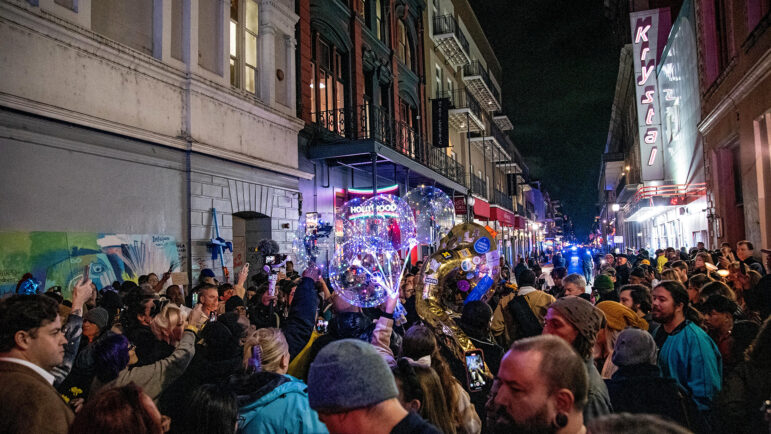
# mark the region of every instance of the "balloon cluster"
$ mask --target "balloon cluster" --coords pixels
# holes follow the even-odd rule
[[[337,246],[334,258],[329,267],[331,283],[341,297],[350,304],[362,307],[372,307],[383,303],[389,295],[394,295],[398,292],[403,263],[399,254],[406,254],[416,243],[416,227],[413,212],[409,205],[399,197],[391,195],[378,195],[366,200],[354,199],[346,203],[338,217],[342,220],[343,234],[343,242]]]
[[[416,238],[419,243],[435,246],[440,239],[448,234],[455,224],[455,211],[453,202],[448,195],[440,189],[432,186],[422,186],[410,190],[404,197],[404,199],[414,211],[416,225],[417,227]]]

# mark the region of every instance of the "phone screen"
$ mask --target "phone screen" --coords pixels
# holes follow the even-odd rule
[[[198,303],[198,293],[196,292],[195,291],[192,295],[192,304],[194,308]]]
[[[485,387],[487,381],[484,373],[485,369],[483,352],[479,349],[465,352],[465,360],[469,390],[473,392],[481,390]]]
[[[265,257],[265,264],[267,264],[272,265],[275,261],[275,256],[271,255],[269,255]]]

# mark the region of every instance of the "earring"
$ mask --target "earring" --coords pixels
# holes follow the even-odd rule
[[[568,418],[567,414],[561,412],[556,415],[554,423],[558,429],[564,428],[568,423]]]

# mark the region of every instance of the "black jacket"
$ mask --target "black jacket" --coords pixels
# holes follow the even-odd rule
[[[724,381],[723,387],[716,400],[715,408],[715,432],[759,433],[768,431],[768,423],[764,421],[764,417],[760,409],[764,401],[771,397],[771,366],[762,366],[745,361],[736,366]]]
[[[643,413],[664,416],[696,432],[704,432],[704,425],[695,403],[688,392],[673,379],[663,377],[658,366],[646,364],[627,366],[620,366],[610,379],[605,379],[614,412]]]
[[[315,282],[311,279],[307,277],[303,277],[296,289],[288,317],[282,322],[281,327],[289,347],[290,358],[292,359],[303,349],[310,339],[313,330],[316,313],[318,306],[318,297],[315,290]]]

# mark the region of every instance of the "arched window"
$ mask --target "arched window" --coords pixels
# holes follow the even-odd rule
[[[402,20],[397,20],[397,32],[398,36],[397,47],[397,56],[409,69],[413,68],[412,56],[412,52],[411,47],[406,28]]]

